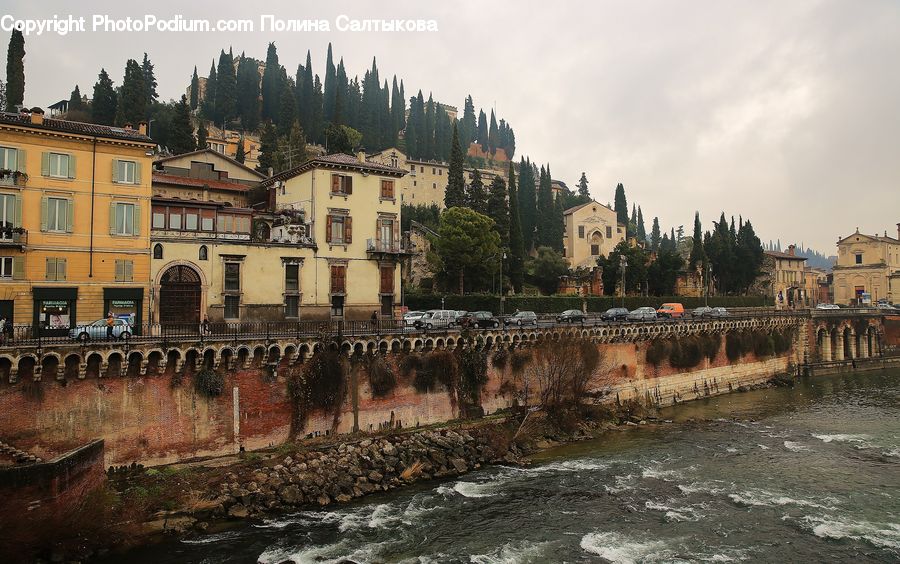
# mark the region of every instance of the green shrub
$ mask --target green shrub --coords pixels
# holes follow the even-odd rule
[[[373,396],[378,397],[384,397],[391,393],[396,386],[396,379],[390,365],[383,356],[375,354],[376,355],[368,355],[367,370],[370,386]]]
[[[404,356],[400,362],[399,366],[400,372],[403,378],[407,379],[415,372],[421,368],[422,364],[421,356],[417,353],[409,353]]]
[[[669,353],[668,341],[661,339],[654,339],[650,344],[646,352],[646,361],[654,367],[658,367],[667,357]]]
[[[711,361],[715,359],[721,346],[721,336],[716,333],[711,333],[699,336],[702,354]]]
[[[458,362],[453,352],[440,350],[427,353],[424,357],[420,368],[416,371],[416,375],[413,383],[416,390],[421,393],[434,391],[439,384],[443,384],[447,390],[454,390],[458,379]]]
[[[726,355],[730,362],[735,362],[741,358],[744,354],[743,333],[733,331],[726,334],[725,344],[726,350]]]
[[[692,368],[698,365],[703,357],[698,338],[693,336],[680,339],[676,339],[671,342],[669,361],[672,367],[677,368]]]
[[[216,397],[222,394],[225,383],[222,375],[209,368],[204,368],[197,373],[194,378],[195,389],[199,394],[209,398]]]

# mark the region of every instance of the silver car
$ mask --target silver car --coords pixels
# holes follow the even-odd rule
[[[76,326],[70,330],[69,335],[72,339],[76,339],[80,341],[97,340],[107,339],[107,319],[100,319],[89,324]],[[114,339],[127,339],[131,337],[132,333],[131,327],[125,319],[117,318],[113,320],[112,334]]]
[[[421,319],[425,315],[425,311],[407,311],[403,316],[404,324],[407,326],[414,326],[417,320]]]
[[[627,321],[649,321],[656,320],[658,316],[655,308],[651,307],[640,307],[630,312],[627,317]]]

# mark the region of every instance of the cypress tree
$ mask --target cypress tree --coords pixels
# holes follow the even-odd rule
[[[208,132],[205,120],[201,119],[198,126],[197,135],[197,144],[198,148],[202,149],[207,148],[207,142]]]
[[[396,145],[398,141],[398,134],[404,127],[405,101],[400,91],[396,75],[394,75],[392,85],[390,106],[391,118],[391,137],[389,141],[391,145]]]
[[[197,110],[199,103],[199,79],[196,65],[195,65],[190,85],[190,98],[189,102],[191,110]]]
[[[315,75],[313,82],[313,94],[311,116],[311,128],[308,132],[311,138],[317,141],[323,139],[323,127],[322,123],[323,117],[323,102],[324,96],[322,84],[318,75]]]
[[[210,70],[208,74],[206,86],[200,105],[201,112],[205,118],[215,121],[215,114],[217,83],[218,82],[216,72],[215,61],[213,61]]]
[[[494,110],[492,108],[490,118],[490,122],[488,134],[488,144],[490,152],[493,156],[496,152],[496,150],[499,146],[499,130]]]
[[[300,118],[301,125],[304,130],[310,132],[314,131],[313,124],[314,116],[313,107],[315,95],[315,87],[311,61],[311,55],[308,49],[306,60],[306,64],[302,68],[302,82],[297,82],[297,86],[299,94],[299,102],[297,107]],[[286,124],[288,128],[291,124]]]
[[[462,144],[467,148],[475,139],[477,128],[476,118],[472,96],[468,95],[465,101],[464,111],[460,126],[460,131]]]
[[[24,37],[21,31],[13,28],[8,46],[6,73],[6,110],[12,112],[17,111],[16,106],[23,104],[25,83],[24,62],[25,51],[24,46]]]
[[[509,213],[510,217],[509,238],[509,276],[515,293],[522,293],[524,273],[524,258],[525,254],[519,205],[518,191],[516,186],[515,165],[510,161],[509,166]]]
[[[628,224],[628,218],[627,201],[623,184],[619,183],[615,189],[614,204],[614,209],[617,215],[617,222],[627,226]]]
[[[274,43],[269,43],[267,53],[261,88],[262,101],[261,114],[261,120],[276,120],[280,109],[280,102],[282,91],[282,69],[279,61],[276,47]]]
[[[452,135],[452,143],[448,174],[448,182],[445,193],[444,201],[446,209],[463,206],[466,204],[466,189],[464,175],[464,159],[462,149],[460,146],[456,124],[454,124]]]
[[[111,80],[105,69],[101,69],[98,77],[98,81],[94,85],[91,108],[91,119],[93,123],[104,125],[114,125],[117,112],[117,97]]]
[[[282,87],[276,131],[279,136],[287,135],[290,131],[291,126],[298,115],[293,82],[285,76],[281,82]]]
[[[238,162],[243,164],[245,161],[245,156],[244,139],[243,134],[239,140],[237,145],[235,159]]]
[[[146,119],[147,112],[146,101],[146,90],[143,81],[143,72],[137,61],[130,58],[127,62],[118,104],[119,115],[121,119],[119,125],[129,123],[135,126],[141,121]]]
[[[363,82],[362,105],[363,116],[362,129],[364,145],[372,149],[378,149],[381,143],[380,139],[382,130],[380,106],[381,90],[376,61],[373,56],[372,69],[366,72]]]
[[[325,123],[334,123],[334,112],[337,89],[337,81],[336,68],[333,61],[332,44],[329,42],[327,49],[324,83],[323,102],[323,114]]]
[[[260,111],[259,103],[260,93],[259,82],[260,84],[257,62],[253,59],[247,58],[242,54],[239,60],[237,75],[237,113],[241,121],[241,129],[247,131],[254,131],[258,128]]]
[[[472,179],[466,191],[466,199],[465,206],[483,215],[487,213],[487,194],[482,180],[480,171],[476,168],[472,174]]]
[[[190,109],[186,96],[182,95],[180,101],[175,104],[173,117],[171,122],[167,146],[175,154],[180,154],[190,152],[196,150],[196,143],[193,133],[193,128],[191,124]]]
[[[555,197],[552,213],[551,247],[557,251],[562,252],[563,248],[563,242],[565,229],[564,216],[564,212],[563,197]]]
[[[582,203],[586,203],[591,200],[588,184],[585,172],[582,172],[581,178],[578,183],[578,194],[582,201]]]
[[[537,214],[536,235],[536,246],[554,246],[555,221],[554,214],[554,204],[550,174],[548,170],[541,166],[540,171],[536,210]]]
[[[487,152],[489,148],[487,117],[483,110],[480,109],[477,126],[477,142],[481,144],[482,148],[482,151]]]
[[[435,159],[435,141],[434,137],[435,131],[435,105],[431,92],[425,105],[424,136],[424,147],[423,154],[425,159]]]
[[[81,94],[78,85],[76,85],[70,96],[68,107],[68,112],[75,112],[83,110],[83,102]]]
[[[706,262],[706,258],[703,247],[702,228],[699,216],[699,212],[695,212],[692,247],[689,260],[689,266],[691,270],[695,269],[698,263],[702,264]]]
[[[237,97],[236,78],[231,51],[226,54],[223,49],[220,54],[217,70],[217,81],[216,102],[215,109],[217,122],[224,128],[227,122],[236,116],[237,108]]]
[[[154,66],[149,59],[147,53],[145,52],[141,66],[144,83],[145,93],[146,98],[145,107],[149,110],[158,99],[157,86],[157,82],[155,78]]]
[[[519,172],[519,201],[521,225],[525,252],[529,254],[535,246],[536,200],[537,196],[536,191],[534,172],[531,162],[523,157],[520,161]]]
[[[509,232],[510,226],[510,214],[508,204],[506,184],[502,177],[497,174],[492,181],[487,193],[486,215],[494,220],[494,229],[498,234],[500,238],[500,245],[502,250],[506,251],[509,247],[510,236]]]
[[[660,227],[658,217],[654,217],[652,227],[650,240],[651,246],[651,251],[658,252],[660,249],[661,238]]]
[[[269,168],[274,169],[275,163],[275,154],[278,148],[277,135],[271,121],[266,121],[263,126],[262,132],[260,138],[260,151],[258,157],[258,164],[255,170],[267,175],[271,174]]]
[[[420,119],[416,101],[416,97],[411,97],[409,115],[406,126],[404,142],[407,155],[411,158],[418,158],[419,145],[418,130],[418,126],[419,120],[424,119],[424,115]]]
[[[640,206],[638,206],[637,213],[637,236],[640,241],[646,242],[647,237],[644,220]]]

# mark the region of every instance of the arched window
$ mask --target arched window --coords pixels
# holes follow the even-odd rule
[[[202,261],[208,260],[208,251],[207,246],[204,245],[199,247],[199,260],[204,260]]]
[[[163,248],[161,244],[158,243],[154,246],[153,251],[153,259],[162,259],[163,257]]]

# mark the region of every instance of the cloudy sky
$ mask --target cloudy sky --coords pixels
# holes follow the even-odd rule
[[[156,67],[161,97],[174,98],[183,93],[195,64],[203,75],[223,46],[264,60],[267,42],[275,41],[282,62],[292,73],[310,49],[315,72],[322,74],[328,41],[352,74],[363,74],[375,55],[382,76],[404,78],[407,95],[421,88],[438,100],[461,107],[467,93],[487,112],[491,106],[516,129],[517,153],[550,165],[554,177],[574,185],[584,170],[596,200],[610,202],[617,182],[624,183],[629,201],[640,203],[649,228],[653,215],[666,227],[683,225],[689,234],[694,210],[699,210],[706,230],[721,211],[750,218],[763,241],[800,242],[830,254],[838,237],[856,230],[895,234],[900,216],[900,3],[894,0],[838,1],[601,1],[327,2],[173,2],[162,0],[131,11],[118,2],[5,1],[0,13],[22,18],[104,14],[114,17],[153,15],[163,18],[252,18],[258,29],[252,33],[79,33],[61,37],[51,34],[26,37],[26,105],[45,105],[67,96],[76,83],[88,94],[102,66],[119,85],[126,60],[148,52]],[[335,18],[342,13],[354,18],[423,18],[438,21],[438,33],[358,33],[334,31]],[[258,32],[260,13],[286,19],[321,18],[331,21],[332,32]]]

